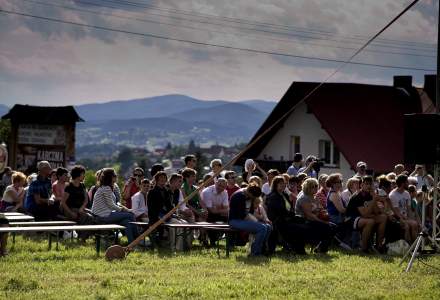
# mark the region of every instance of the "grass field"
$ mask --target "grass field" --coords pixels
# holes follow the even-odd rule
[[[16,244],[8,256],[0,259],[0,299],[177,299],[218,299],[222,298],[261,299],[440,299],[440,271],[416,261],[410,273],[402,273],[404,266],[398,267],[400,258],[385,256],[365,256],[332,251],[327,255],[292,256],[280,253],[269,259],[251,259],[246,257],[245,248],[236,248],[229,258],[219,258],[214,249],[195,249],[190,253],[174,255],[149,251],[131,253],[125,261],[107,262],[102,255],[97,258],[92,240],[85,245],[73,243],[63,244],[60,250],[47,251],[47,240],[35,241],[18,237]],[[440,255],[428,257],[422,261],[440,269]]]

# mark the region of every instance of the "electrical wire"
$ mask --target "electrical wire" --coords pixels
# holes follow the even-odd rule
[[[175,38],[155,34],[134,32],[126,30],[116,29],[107,27],[69,21],[30,14],[15,11],[11,11],[0,8],[0,12],[4,14],[16,15],[26,17],[59,23],[95,29],[112,32],[122,33],[136,36],[147,37],[191,44],[220,48],[225,49],[242,51],[252,53],[268,54],[276,56],[296,58],[336,63],[345,63],[345,60],[341,60],[325,58],[297,55],[272,51],[267,51],[250,48],[244,48],[232,46],[217,44],[201,42],[191,40]],[[428,72],[434,72],[434,69],[401,66],[377,64],[360,62],[355,62],[349,61],[349,64],[374,67],[385,68],[409,70]],[[362,47],[363,50],[366,47]]]
[[[130,7],[145,8],[152,10],[157,10],[175,14],[207,18],[210,20],[215,19],[219,19],[224,22],[227,21],[231,23],[235,23],[256,26],[274,27],[280,29],[296,32],[306,33],[318,35],[333,36],[339,36],[329,31],[316,30],[312,30],[305,28],[263,22],[255,21],[251,21],[243,19],[227,17],[210,14],[198,13],[176,9],[169,9],[154,5],[130,1],[116,0],[96,0],[104,3],[100,5],[96,2],[87,2],[88,4],[92,4],[96,6],[115,8],[115,6],[109,6],[107,3],[118,5],[116,8]],[[427,47],[432,48],[436,46],[435,44],[416,42],[403,41],[391,39],[378,39],[378,41],[401,44],[404,43],[410,43],[414,45],[421,45],[417,47]],[[342,39],[352,39],[361,41],[365,41],[367,39],[361,35],[357,35],[353,36],[340,36]],[[83,0],[75,0],[75,2],[82,3],[87,3]],[[169,17],[171,16],[160,14],[154,14],[163,17]],[[267,31],[262,32],[269,32],[277,34],[281,32]],[[304,37],[313,38],[309,36],[301,36]],[[187,19],[179,18],[182,20],[189,20]],[[215,25],[224,25],[215,23]],[[296,28],[302,28],[300,30]],[[340,41],[339,39],[334,41]],[[191,19],[190,21],[195,21]],[[253,30],[248,28],[246,29]]]
[[[231,22],[235,23],[251,25],[256,26],[265,26],[272,27],[285,30],[290,30],[300,32],[316,34],[327,35],[335,35],[335,33],[327,30],[322,30],[306,28],[302,27],[278,24],[268,23],[269,22],[254,21],[241,18],[235,18],[222,16],[211,14],[197,12],[179,9],[166,8],[148,3],[141,3],[132,1],[114,0],[97,0],[97,1],[114,3],[121,5],[128,5],[162,11],[185,15],[200,17],[211,19],[214,18]],[[437,45],[427,43],[417,42],[413,42],[403,41],[391,39],[381,39],[377,39],[377,40],[400,43],[407,43],[424,45],[426,47],[434,47]],[[364,41],[366,40],[366,37],[361,35],[356,35],[352,36],[344,36],[347,38],[356,39]]]
[[[178,28],[183,28],[211,33],[219,33],[236,36],[249,38],[249,34],[241,34],[222,31],[214,30],[208,30],[205,28],[201,28],[190,26],[185,25],[168,23],[160,21],[130,17],[124,15],[116,14],[84,9],[62,5],[38,1],[30,0],[22,0],[22,1],[36,4],[40,5],[60,8],[80,12],[106,16],[116,18],[131,20],[146,23],[150,23],[162,25],[170,26]],[[396,52],[380,50],[369,49],[365,49],[364,52],[379,53],[383,54],[396,55],[412,56],[416,57],[433,58],[438,57],[434,55],[429,55],[413,53],[403,52]],[[304,41],[300,41],[301,45],[308,45],[320,47],[331,48],[346,50],[355,50],[358,48],[322,44]],[[276,41],[288,43],[292,43],[292,40],[272,38],[266,36],[266,40]],[[258,37],[258,35],[251,35],[251,37]]]
[[[262,36],[266,36],[268,34],[273,34],[290,37],[306,39],[310,39],[328,41],[339,43],[343,42],[356,45],[360,45],[362,43],[348,40],[346,41],[341,41],[340,39],[336,39],[317,37],[302,34],[287,32],[278,32],[270,30],[258,28],[246,28],[223,23],[221,24],[210,21],[197,20],[162,14],[154,13],[149,11],[147,12],[142,12],[145,14],[167,18],[182,21],[186,21],[196,23],[218,26],[223,28],[226,27],[234,29],[242,30],[251,31],[262,33]],[[425,49],[410,47],[399,46],[376,43],[370,46],[378,47],[400,49],[420,51],[425,51],[432,52],[432,49]],[[94,6],[111,8],[122,9],[121,6],[100,5],[95,2],[91,2],[82,0],[75,0],[75,2],[81,4]],[[143,8],[143,6],[135,5],[131,5],[131,6]],[[122,5],[121,1],[119,1],[113,5],[117,4]],[[103,1],[112,1],[110,0],[100,0]]]

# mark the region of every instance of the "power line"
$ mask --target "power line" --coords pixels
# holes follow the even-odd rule
[[[21,0],[26,2],[31,3],[48,6],[71,10],[75,11],[107,16],[117,18],[132,20],[146,23],[150,23],[188,29],[202,31],[210,33],[220,33],[224,34],[237,36],[242,37],[249,37],[249,35],[228,32],[215,30],[208,30],[204,28],[200,28],[191,26],[168,23],[154,20],[131,17],[110,13],[101,12],[73,7],[38,1],[30,0]],[[436,58],[436,55],[431,55],[412,53],[387,51],[383,50],[365,49],[364,52],[378,53],[394,55],[400,55],[420,57],[431,58]],[[322,47],[339,49],[348,50],[355,50],[358,48],[350,47],[322,44],[305,41],[301,41],[301,44]],[[272,38],[266,37],[267,40],[279,41],[287,43],[292,43],[292,40]],[[250,37],[257,37],[257,35],[253,35]]]
[[[196,20],[175,16],[161,14],[157,13],[149,12],[142,12],[145,14],[177,20],[210,25],[225,27],[241,30],[260,32],[264,34],[273,34],[291,37],[306,39],[322,40],[327,41],[331,41],[339,43],[344,42],[339,39],[335,39],[319,37],[296,33],[286,32],[279,32],[265,29],[257,28],[250,28],[231,25],[226,23],[221,24],[209,21]],[[370,46],[379,47],[390,48],[411,50],[420,51],[433,51],[429,49],[409,47],[391,45],[376,43]],[[76,2],[81,4],[102,7],[120,9],[124,9],[120,6],[100,5],[94,2],[90,2],[82,0],[76,0]],[[362,43],[355,41],[346,41],[343,43],[348,43],[358,45]],[[131,7],[138,7],[145,8],[144,6],[136,5],[132,4]],[[124,5],[124,2],[118,1],[118,5]],[[103,1],[112,1],[110,0],[100,0]]]
[[[147,37],[184,43],[198,45],[220,48],[225,49],[243,51],[253,53],[267,54],[276,56],[298,58],[303,59],[337,63],[344,63],[344,60],[340,60],[325,58],[313,57],[270,51],[259,50],[250,48],[244,48],[225,45],[215,44],[183,39],[174,38],[155,34],[134,32],[125,30],[111,28],[107,27],[74,22],[59,19],[40,16],[15,11],[11,11],[0,8],[0,13],[9,14],[38,19],[53,22],[72,25],[101,30],[105,31],[121,33],[138,36]],[[374,67],[398,69],[411,70],[417,71],[432,72],[437,70],[431,69],[410,67],[367,63],[359,62],[349,62],[350,64]]]
[[[257,26],[267,26],[284,30],[290,30],[298,32],[308,33],[320,35],[335,35],[334,32],[315,29],[304,28],[302,27],[270,23],[258,21],[254,21],[240,18],[236,18],[221,16],[213,14],[202,13],[179,9],[174,9],[166,8],[152,4],[142,3],[132,1],[114,0],[98,0],[104,2],[117,4],[121,5],[148,8],[154,10],[169,12],[177,14],[200,17],[211,19],[214,18],[240,24],[252,25]],[[406,43],[424,45],[424,47],[435,47],[435,45],[427,43],[419,42],[404,41],[392,39],[383,39],[377,39],[385,42]],[[360,35],[356,35],[352,36],[345,36],[345,38],[354,39],[362,41],[365,41],[367,37]]]

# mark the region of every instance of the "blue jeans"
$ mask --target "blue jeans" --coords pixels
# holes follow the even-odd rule
[[[127,212],[122,212],[113,211],[106,217],[98,217],[99,222],[105,223],[108,224],[117,224],[123,226],[125,226],[125,233],[127,237],[129,243],[130,243],[136,238],[138,234],[136,225],[129,223],[131,222],[135,222],[135,217],[133,213]]]
[[[235,219],[233,220],[229,220],[229,223],[232,228],[251,233],[255,235],[255,239],[253,244],[251,246],[251,255],[261,255],[262,253],[263,246],[267,241],[269,237],[272,230],[272,226],[271,225],[258,222]]]

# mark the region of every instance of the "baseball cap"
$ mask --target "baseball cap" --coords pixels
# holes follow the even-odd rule
[[[361,161],[360,160],[357,164],[357,168],[361,168],[362,166],[366,168],[367,166],[367,164],[365,162]]]
[[[39,161],[37,164],[37,168],[38,170],[42,170],[42,169],[47,167],[47,168],[51,169],[51,166],[49,162],[47,161]]]

